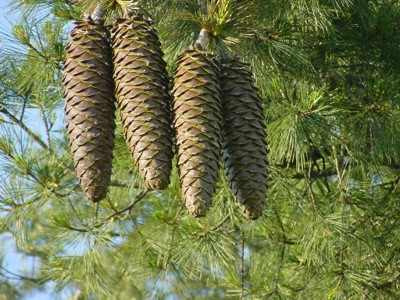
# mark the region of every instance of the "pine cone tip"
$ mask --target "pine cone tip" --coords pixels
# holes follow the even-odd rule
[[[264,208],[262,207],[258,207],[245,205],[241,204],[243,205],[239,205],[239,207],[243,215],[249,219],[253,220],[257,220],[260,216],[261,217],[264,210]]]
[[[102,200],[106,197],[107,191],[100,190],[100,193],[97,186],[90,186],[85,189],[85,193],[88,199],[92,202],[97,203],[95,202],[99,202]]]
[[[155,178],[153,179],[149,179],[145,181],[145,184],[148,189],[155,190],[163,190],[167,188],[169,184],[169,179],[167,178]]]
[[[189,195],[186,200],[186,206],[188,211],[190,215],[196,218],[205,217],[209,207],[208,203],[199,198],[195,196]]]

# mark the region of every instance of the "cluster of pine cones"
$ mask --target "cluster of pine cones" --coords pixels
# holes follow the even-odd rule
[[[187,50],[178,58],[171,92],[162,50],[153,22],[140,13],[116,20],[111,30],[101,19],[94,20],[90,17],[75,23],[67,45],[63,80],[66,116],[68,121],[67,128],[76,171],[85,194],[94,203],[105,198],[111,179],[115,122],[115,102],[118,107],[124,129],[124,135],[139,173],[149,189],[163,189],[168,186],[172,167],[173,147],[175,149],[183,199],[190,214],[196,217],[204,216],[216,190],[220,161],[222,157],[230,185],[244,214],[251,219],[257,219],[264,209],[267,183],[266,136],[260,98],[253,84],[252,75],[247,65],[237,60],[221,63],[211,54],[195,48]]]

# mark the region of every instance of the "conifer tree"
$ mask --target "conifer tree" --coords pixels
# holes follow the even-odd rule
[[[242,213],[229,179],[221,167],[211,205],[203,218],[194,218],[186,211],[175,157],[169,187],[160,191],[148,189],[132,160],[130,150],[124,138],[124,127],[117,111],[110,186],[106,197],[98,203],[88,201],[76,175],[67,134],[62,81],[67,39],[74,22],[82,20],[99,6],[103,9],[105,25],[111,25],[131,9],[132,2],[124,0],[69,1],[13,0],[6,10],[14,10],[18,16],[11,33],[3,32],[0,38],[0,228],[0,254],[0,299],[19,299],[39,291],[53,292],[61,298],[81,299],[281,299],[400,299],[399,251],[400,247],[400,91],[400,32],[400,5],[399,1],[363,0],[276,1],[254,0],[142,0],[136,1],[157,30],[171,80],[178,56],[198,42],[204,50],[224,62],[238,56],[241,61],[249,63],[261,101],[260,109],[265,117],[268,146],[268,184],[264,213],[256,220],[249,220]],[[8,260],[10,251],[31,262],[28,268],[15,269]]]

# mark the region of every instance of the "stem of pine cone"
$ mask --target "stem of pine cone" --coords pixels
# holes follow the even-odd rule
[[[101,6],[97,6],[91,15],[91,18],[97,23],[102,23],[103,21],[104,13],[105,13]]]
[[[195,43],[196,47],[197,47],[202,50],[204,49],[207,41],[209,37],[209,34],[207,30],[203,28],[200,32],[198,37]]]

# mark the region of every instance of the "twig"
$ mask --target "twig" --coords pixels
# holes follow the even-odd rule
[[[310,177],[314,179],[330,177],[330,176],[337,175],[336,170],[335,170],[332,168],[328,168],[328,169],[321,171],[323,172],[314,171],[312,170],[310,174]],[[296,179],[303,179],[304,177],[304,173],[297,173],[293,175],[289,178]]]
[[[241,250],[240,257],[240,279],[241,285],[240,300],[244,299],[245,288],[244,279],[245,275],[244,256],[244,252],[245,246],[244,231],[242,227],[241,232],[241,243],[240,248],[241,246],[240,252]]]
[[[311,171],[312,166],[310,165],[308,169],[308,172],[304,174],[308,192],[310,200],[311,206],[313,208],[314,212],[318,214],[318,210],[317,208],[315,199],[313,190],[312,189],[311,175],[312,169]]]
[[[380,289],[390,288],[394,283],[400,279],[400,273],[398,273],[389,280],[380,284],[376,286],[376,288],[382,290]]]
[[[129,182],[125,181],[117,180],[112,180],[110,184],[110,186],[119,187],[128,187],[130,186]]]
[[[0,270],[0,276],[3,276],[8,279],[20,280],[29,281],[38,284],[44,282],[40,279],[36,278],[28,277],[14,273],[10,271],[2,266],[0,266],[0,268],[5,272],[1,272]]]
[[[150,190],[145,190],[132,200],[128,206],[112,214],[107,217],[106,218],[107,221],[115,217],[116,216],[128,211],[129,211],[139,202],[144,199],[147,194],[149,191]]]
[[[17,118],[5,108],[1,106],[0,107],[0,113],[2,113],[6,115],[12,122],[20,127],[36,142],[44,149],[47,151],[51,152],[51,151],[45,142],[44,142],[26,126],[24,122],[23,122]]]
[[[218,230],[218,229],[224,225],[226,221],[227,221],[230,217],[229,213],[222,221],[213,227],[208,230],[207,232],[214,231]]]
[[[91,15],[91,18],[97,23],[102,23],[103,21],[103,17],[105,13],[101,6],[97,6]]]
[[[341,174],[338,157],[337,156],[336,152],[336,148],[333,144],[332,149],[333,147],[333,156],[336,170],[338,181],[338,187],[341,194],[346,202],[349,202],[350,198],[345,189],[343,186],[343,174]]]
[[[19,120],[22,121],[24,117],[26,107],[27,103],[28,97],[25,96],[23,100],[22,108],[21,110],[21,114]]]
[[[168,254],[166,262],[167,265],[171,260],[172,256],[172,252],[174,239],[175,238],[176,228],[175,223],[181,213],[183,209],[183,208],[181,205],[180,208],[174,219],[174,221],[171,226],[172,226],[171,233],[171,235],[168,248]],[[163,267],[165,268],[168,266],[166,265]]]
[[[106,217],[103,222],[97,224],[92,227],[97,228],[98,228],[104,225],[106,220],[107,221],[108,221],[117,216],[125,212],[129,211],[140,201],[146,196],[149,191],[150,190],[145,190],[132,200],[128,206]],[[75,231],[84,233],[89,232],[93,231],[92,230],[80,227],[76,227],[68,225],[69,226],[65,226],[65,228]],[[97,220],[98,208],[98,203],[96,203],[95,212],[95,216]],[[75,213],[78,217],[78,215],[74,208]]]
[[[199,237],[204,237],[208,234],[207,233],[216,231],[220,229],[226,222],[230,217],[229,213],[225,218],[216,225],[212,227],[204,232],[197,234]]]
[[[337,174],[338,182],[338,186],[340,193],[344,200],[342,203],[341,211],[342,217],[342,222],[345,223],[347,219],[345,215],[346,215],[345,208],[345,204],[350,202],[350,198],[345,189],[343,186],[343,175],[340,170],[339,161],[336,152],[336,148],[334,144],[332,146],[333,150],[333,154],[335,166]],[[344,233],[342,232],[339,234],[341,235],[340,246],[340,266],[341,264],[340,278],[338,284],[338,286],[341,282],[345,269],[344,261],[345,257],[345,251],[346,247],[344,245],[344,241],[343,243],[344,237],[343,238]]]
[[[73,296],[72,300],[78,300],[83,299],[84,296],[81,290],[78,288],[76,292]]]
[[[45,114],[42,107],[40,107],[40,110],[42,117],[43,122],[45,126],[46,131],[47,143],[49,150],[52,151],[50,135],[50,128],[48,122],[47,122]]]
[[[281,218],[277,210],[276,211],[276,207],[274,207],[273,210],[275,214],[279,224],[279,226],[282,232],[283,236],[283,245],[281,251],[280,260],[277,269],[277,273],[275,285],[275,291],[277,294],[278,290],[278,285],[280,280],[282,268],[283,268],[283,263],[286,251],[287,238],[286,235],[285,229]]]

